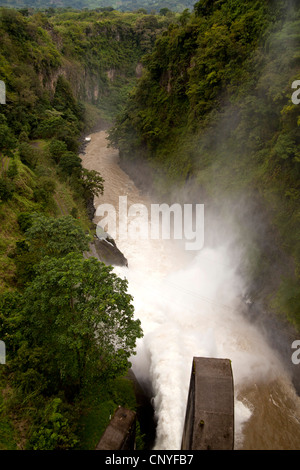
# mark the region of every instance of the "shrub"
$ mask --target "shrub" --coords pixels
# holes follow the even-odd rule
[[[67,146],[65,142],[57,139],[52,139],[49,145],[49,150],[51,158],[58,164],[62,156],[67,150]]]
[[[3,178],[0,178],[0,202],[5,202],[9,200],[13,197],[14,187],[12,183]]]
[[[74,171],[82,169],[81,168],[81,160],[79,156],[75,153],[70,151],[66,151],[62,156],[59,163],[59,167],[62,172],[63,173],[69,176],[71,176]]]
[[[67,450],[72,448],[79,442],[71,428],[69,420],[66,413],[63,409],[61,398],[52,398],[36,420],[35,430],[33,431],[26,448],[34,450]]]
[[[31,168],[35,169],[38,159],[38,154],[36,150],[32,148],[32,147],[29,143],[25,142],[21,142],[18,149],[19,151],[20,158],[22,162],[23,163]]]

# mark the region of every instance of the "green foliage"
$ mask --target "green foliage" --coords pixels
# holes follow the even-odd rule
[[[46,256],[62,257],[71,252],[81,252],[87,250],[89,238],[84,232],[79,224],[71,215],[58,218],[50,218],[38,213],[24,213],[19,215],[18,222],[22,231],[25,231],[25,240],[16,243],[16,247],[12,255],[16,268],[17,280],[20,285],[25,285],[32,281],[36,274],[36,268],[41,260]]]
[[[137,406],[132,382],[125,377],[120,377],[108,381],[104,384],[98,381],[85,388],[82,394],[82,400],[83,404],[82,411],[78,425],[78,431],[79,443],[77,448],[81,450],[94,450],[118,406],[122,406],[128,409],[136,410]],[[137,428],[137,439],[141,437]]]
[[[226,3],[225,2],[224,0],[215,1],[217,0],[200,0],[194,5],[194,9],[196,16],[207,16],[211,14],[214,10],[219,9],[222,3]]]
[[[141,335],[140,324],[133,320],[133,308],[125,284],[116,278],[109,269],[96,261],[85,262],[82,253],[88,249],[90,239],[83,229],[90,230],[90,225],[84,212],[84,201],[103,192],[103,179],[99,173],[83,169],[78,155],[80,139],[87,123],[92,128],[99,122],[99,106],[110,116],[121,107],[136,78],[136,66],[144,52],[152,47],[158,32],[165,28],[168,21],[139,14],[122,15],[115,11],[95,12],[68,12],[46,13],[0,9],[0,32],[2,40],[0,55],[0,78],[6,82],[6,105],[1,108],[0,123],[0,142],[1,164],[0,193],[3,216],[1,227],[1,293],[4,287],[13,290],[0,295],[0,335],[8,349],[5,381],[11,387],[15,402],[14,419],[25,419],[29,449],[70,449],[76,444],[74,426],[79,415],[70,411],[66,403],[78,400],[83,387],[97,381],[104,387],[108,380],[126,372],[135,347],[135,339]],[[10,433],[9,409],[0,415],[0,428]],[[1,446],[11,448],[15,445],[12,439],[1,436]],[[50,314],[40,316],[43,309]],[[73,215],[56,217],[69,212]],[[84,109],[83,100],[89,101]]]
[[[29,143],[29,138],[27,132],[23,130],[22,132],[21,130],[18,140],[19,143],[24,142],[25,142]]]
[[[5,202],[11,199],[12,199],[14,191],[14,187],[12,183],[8,180],[4,178],[0,178],[0,203],[3,202]]]
[[[6,294],[0,298],[1,316],[1,336],[10,344],[9,366],[13,371],[19,387],[26,393],[57,393],[62,389],[70,401],[85,386],[97,379],[104,381],[124,374],[130,365],[128,359],[134,352],[136,339],[142,335],[139,321],[133,319],[133,308],[130,295],[126,293],[127,281],[119,279],[109,267],[92,258],[85,260],[81,254],[71,253],[62,258],[47,258],[39,264],[34,278],[22,294]]]
[[[70,412],[66,402],[80,402],[81,391],[100,381],[102,389],[115,378],[127,371],[130,356],[134,353],[136,339],[142,334],[139,322],[133,319],[133,309],[126,282],[117,278],[109,268],[94,260],[84,260],[82,252],[88,249],[89,240],[82,227],[90,229],[83,213],[83,200],[103,193],[103,179],[99,173],[83,169],[78,154],[80,137],[88,124],[90,132],[101,117],[113,118],[116,112],[122,110],[124,103],[142,68],[141,62],[143,54],[151,52],[158,35],[179,19],[170,11],[162,15],[147,14],[143,11],[123,15],[109,7],[95,11],[53,10],[38,12],[26,7],[22,11],[0,8],[0,77],[6,84],[6,105],[1,108],[0,127],[1,176],[0,185],[2,214],[1,235],[1,293],[4,287],[11,290],[0,295],[0,337],[6,341],[8,353],[5,379],[11,388],[15,403],[13,415],[25,421],[27,429],[28,449],[73,449],[76,439],[72,428],[79,416]],[[128,392],[120,383],[117,390],[112,386],[107,389],[108,399],[115,406],[121,402],[133,407],[133,403],[124,398]],[[0,430],[10,428],[7,416],[1,416]],[[170,2],[153,2],[153,10],[158,5],[169,8]],[[189,20],[186,11],[180,21],[182,25]],[[4,446],[12,447],[11,439],[2,440]],[[57,218],[58,213],[72,215]]]
[[[85,259],[81,253],[88,248],[89,240],[75,220],[70,216],[57,219],[34,213],[22,213],[17,219],[26,239],[17,243],[14,258],[18,268],[18,280],[25,280],[22,292],[6,292],[0,296],[0,336],[5,342],[8,350],[6,369],[10,377],[10,384],[18,390],[16,397],[30,416],[26,448],[37,450],[71,449],[78,445],[76,426],[79,417],[77,408],[71,410],[67,403],[77,400],[82,404],[81,393],[98,383],[108,391],[104,384],[126,373],[129,366],[129,358],[134,354],[136,339],[142,335],[140,324],[133,316],[132,298],[127,292],[127,281],[120,279],[112,272],[112,268],[93,258]],[[110,388],[111,400],[118,399]]]
[[[19,304],[21,301],[21,295],[17,292],[4,292],[0,297],[0,334],[2,339],[6,345],[6,352],[8,360],[14,354],[16,350],[21,337],[21,331],[19,331],[19,326],[21,323],[21,316],[19,315],[18,308]]]
[[[25,142],[21,142],[18,148],[20,159],[23,163],[33,169],[36,167],[38,160],[38,151],[32,147],[29,143]]]
[[[57,218],[44,216],[39,214],[33,214],[31,217],[31,224],[26,233],[26,240],[29,245],[29,251],[40,259],[40,260],[46,256],[62,257],[71,252],[82,252],[88,249],[88,243],[89,239],[80,226],[73,218],[72,216],[66,216]]]
[[[59,163],[60,159],[62,156],[67,150],[67,146],[65,142],[56,139],[52,139],[50,142],[49,147],[49,151],[51,156],[56,163]]]
[[[38,128],[37,127],[36,135],[39,136],[44,139],[50,138],[53,136],[57,137],[57,136],[61,134],[61,130],[65,128],[65,124],[64,120],[61,115],[55,115],[57,114],[50,116],[41,121],[41,122]]]
[[[24,232],[31,227],[32,223],[32,213],[24,212],[25,213],[20,213],[18,216],[17,221],[21,231]]]
[[[45,177],[40,177],[37,187],[35,188],[33,192],[34,200],[39,203],[40,203],[41,207],[46,207],[49,203],[55,191],[56,184],[54,180],[52,178],[44,176]]]
[[[32,433],[26,447],[29,450],[65,450],[72,449],[78,442],[77,438],[73,431],[66,413],[63,408],[63,404],[61,398],[54,398],[49,400],[45,407],[39,412],[37,417],[35,417],[34,428],[35,429]]]
[[[11,417],[7,416],[6,410],[6,406],[5,401],[1,392],[0,397],[0,450],[17,450],[15,435],[15,431],[13,425]],[[4,380],[1,380],[1,373],[0,376],[0,387],[2,388],[5,384]]]
[[[133,308],[130,304],[131,297],[126,293],[127,284],[112,273],[110,268],[100,263],[95,259],[84,260],[81,255],[69,254],[65,258],[48,260],[41,263],[36,276],[34,280],[24,293],[24,314],[30,324],[31,334],[35,344],[40,344],[55,363],[63,388],[68,391],[72,391],[72,387],[78,387],[96,377],[114,377],[127,371],[128,365],[128,358],[134,351],[136,337],[141,335],[139,322],[133,320]],[[51,331],[46,327],[52,323]]]
[[[297,329],[300,330],[300,298],[299,283],[295,279],[291,278],[287,278],[282,281],[274,299],[272,300],[272,304],[275,309],[288,317],[289,321],[296,326]]]
[[[193,9],[194,1],[190,0],[109,0],[64,0],[59,3],[60,10],[68,12],[73,9],[95,10],[99,12],[110,12],[115,9],[124,12],[131,11],[143,14],[153,12],[158,12],[162,9],[173,10],[171,11],[180,12],[187,8]],[[2,0],[2,5],[21,9],[18,11],[27,17],[30,12],[28,8],[28,2],[25,0]],[[49,0],[31,0],[30,7],[40,9],[46,9],[47,15],[52,16],[57,10],[57,8],[53,8],[53,2]]]
[[[0,150],[3,154],[8,156],[12,156],[13,154],[12,150],[14,150],[16,146],[16,140],[12,131],[8,126],[6,117],[2,114],[0,114]]]
[[[102,195],[104,190],[104,180],[101,176],[100,173],[94,170],[88,170],[84,168],[82,168],[81,173],[81,180],[80,180],[84,191],[85,197],[88,198],[92,196],[95,196]]]
[[[13,158],[12,158],[9,163],[9,166],[6,172],[6,176],[10,179],[13,180],[17,177],[18,173],[18,168],[16,160]]]
[[[67,114],[69,119],[73,119],[74,121],[83,119],[83,110],[76,100],[72,90],[69,82],[61,75],[60,75],[57,80],[53,101],[53,106],[57,111]]]
[[[276,243],[279,250],[283,249],[287,260],[282,275],[290,277],[288,257],[292,258],[295,266],[294,281],[299,287],[300,259],[299,230],[299,160],[299,107],[291,102],[291,84],[299,77],[300,65],[298,52],[300,24],[299,4],[277,0],[271,2],[200,0],[195,6],[194,13],[181,20],[180,25],[172,25],[157,39],[153,52],[143,59],[144,74],[129,98],[126,106],[117,118],[115,125],[110,131],[111,144],[119,148],[121,157],[133,164],[146,160],[152,170],[151,180],[160,195],[167,195],[171,189],[184,185],[186,181],[205,197],[204,203],[219,204],[222,199],[259,198],[261,208],[269,214],[270,231],[277,234],[269,244]],[[278,311],[297,322],[298,297],[293,294],[290,301],[277,302]],[[272,276],[273,256],[268,252],[265,272]],[[263,282],[268,285],[267,277]]]
[[[21,286],[26,284],[28,282],[34,277],[35,273],[35,266],[38,261],[38,257],[35,256],[35,254],[30,252],[28,243],[24,241],[17,241],[14,249],[10,255],[14,262],[16,270],[16,278],[17,284]],[[24,226],[26,226],[25,221],[24,222]],[[30,223],[28,219],[28,225]]]
[[[63,173],[68,176],[69,176],[73,175],[71,174],[77,171],[79,174],[81,170],[81,159],[76,153],[69,151],[63,153],[60,159],[59,164],[58,166],[62,173]]]
[[[71,211],[71,216],[76,219],[78,218],[78,209],[75,207],[73,207]]]
[[[44,190],[47,194],[53,194],[55,190],[56,186],[56,183],[54,179],[50,177],[44,176],[40,178],[39,183],[40,185]]]

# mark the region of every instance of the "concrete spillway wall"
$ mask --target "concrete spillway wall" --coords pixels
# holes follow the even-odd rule
[[[231,364],[228,359],[201,358],[197,357],[193,359],[193,362],[190,383],[182,442],[182,450],[232,450],[234,446],[234,391]]]
[[[232,372],[230,360],[210,358],[194,357],[193,359],[189,390],[181,450],[232,450],[234,446],[234,389]],[[134,450],[135,446],[136,415],[134,411],[119,407],[112,418],[95,450]]]
[[[119,407],[114,414],[110,422],[100,440],[95,450],[133,450],[135,445],[136,423],[136,414],[134,411]]]

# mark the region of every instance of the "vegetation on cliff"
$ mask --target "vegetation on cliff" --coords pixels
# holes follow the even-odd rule
[[[176,15],[164,9],[159,15],[147,15],[144,10],[123,14],[110,8],[96,11],[49,8],[43,12],[1,8],[0,13],[0,79],[6,83],[6,103],[0,110],[0,337],[7,345],[7,365],[0,370],[0,448],[58,449],[93,448],[116,405],[135,406],[131,388],[122,377],[129,366],[128,358],[134,352],[135,340],[142,334],[139,323],[133,320],[133,310],[126,283],[114,276],[109,267],[81,256],[94,234],[85,207],[94,195],[103,192],[103,180],[100,174],[82,169],[79,153],[81,137],[103,118],[111,120],[120,113],[110,134],[112,144],[118,147],[125,162],[146,162],[153,168],[152,181],[156,190],[166,197],[170,188],[178,190],[188,182],[205,203],[240,198],[257,201],[269,228],[266,246],[261,246],[258,238],[252,265],[252,276],[261,287],[277,268],[275,263],[279,248],[290,261],[288,268],[280,264],[282,279],[271,291],[273,306],[299,328],[299,292],[300,254],[299,236],[299,107],[291,101],[292,83],[299,78],[299,7],[296,1],[279,0],[257,1],[200,0],[191,12],[186,9]],[[256,224],[248,220],[243,233],[257,228]],[[90,441],[85,430],[93,434]]]
[[[272,299],[272,308],[283,314],[300,329],[300,291],[299,287],[300,265],[299,222],[299,161],[299,113],[300,107],[292,102],[292,83],[300,78],[299,35],[300,28],[299,3],[285,0],[259,1],[200,0],[195,6],[192,14],[186,14],[180,24],[172,25],[159,37],[152,52],[143,59],[144,73],[110,134],[112,144],[119,148],[124,162],[137,164],[145,161],[153,168],[152,182],[156,190],[166,197],[170,189],[184,187],[187,180],[189,188],[193,187],[203,203],[214,203],[221,208],[223,200],[235,200],[237,208],[241,200],[248,200],[261,213],[261,221],[254,217],[250,223],[243,217],[244,233],[252,229],[257,254],[252,261],[252,275],[256,282],[257,292],[272,281],[277,282],[268,293]],[[263,237],[264,246],[255,238],[261,224],[266,224],[268,235]],[[287,263],[277,260],[282,250],[285,254]]]
[[[111,117],[114,109],[120,109],[128,88],[135,79],[137,66],[141,55],[152,47],[156,32],[162,28],[165,20],[141,14],[123,16],[117,12],[66,12],[58,14],[27,13],[1,8],[0,15],[0,79],[6,84],[6,103],[0,108],[0,249],[0,338],[6,344],[6,363],[1,369],[0,448],[55,449],[79,448],[86,441],[85,424],[98,423],[91,445],[95,446],[116,405],[135,406],[132,388],[123,377],[130,366],[129,358],[134,352],[136,339],[142,334],[139,322],[133,319],[133,309],[126,282],[113,275],[111,268],[92,258],[84,259],[83,255],[93,238],[94,230],[87,213],[87,205],[94,196],[103,192],[103,180],[100,173],[83,169],[79,155],[82,136],[105,117]],[[103,401],[95,401],[90,392],[94,388]]]

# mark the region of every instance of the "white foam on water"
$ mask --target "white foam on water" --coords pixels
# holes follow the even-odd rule
[[[139,253],[138,262],[132,259],[132,268],[129,255],[129,270],[117,268],[118,273],[127,277],[129,284],[129,292],[133,295],[136,318],[141,320],[144,336],[137,344],[137,355],[132,358],[133,370],[142,383],[151,384],[155,413],[157,420],[157,433],[155,449],[180,449],[188,392],[192,361],[193,357],[199,356],[231,359],[236,397],[241,388],[258,380],[275,377],[282,367],[273,351],[269,348],[259,331],[250,324],[242,314],[242,309],[246,307],[242,299],[244,291],[244,284],[226,246],[218,248],[202,250],[186,265],[177,270],[154,271],[151,267],[156,254],[148,250]],[[237,445],[241,443],[243,425],[253,413],[249,407],[235,398],[235,437]],[[172,253],[176,260],[176,251]],[[138,250],[135,244],[134,253]]]

